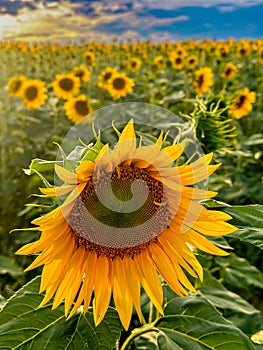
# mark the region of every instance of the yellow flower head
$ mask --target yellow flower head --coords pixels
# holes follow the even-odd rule
[[[172,55],[170,58],[170,60],[172,64],[173,68],[180,70],[181,69],[184,67],[184,60],[183,56],[176,55]]]
[[[89,81],[90,77],[90,73],[88,69],[82,64],[76,67],[74,67],[73,72],[74,75],[80,79],[80,81],[85,82]]]
[[[193,85],[199,97],[200,96],[201,96],[208,92],[210,88],[213,84],[213,73],[210,67],[202,67],[196,71],[195,78],[194,77]]]
[[[69,74],[57,74],[56,77],[55,82],[54,80],[52,84],[55,94],[59,97],[60,97],[64,99],[67,99],[77,94],[78,94],[80,86],[80,78],[71,73],[67,73]]]
[[[83,58],[87,65],[91,66],[95,65],[96,61],[95,55],[92,51],[88,51],[83,54]]]
[[[228,56],[229,52],[229,48],[228,45],[227,45],[223,43],[220,43],[216,45],[216,49],[215,50],[216,54],[219,58],[224,59]]]
[[[157,309],[162,314],[163,293],[160,275],[179,296],[187,295],[187,291],[196,292],[186,274],[202,279],[202,268],[189,245],[194,246],[208,253],[219,255],[228,255],[224,251],[214,245],[204,236],[220,236],[233,232],[236,228],[226,222],[232,217],[222,212],[206,209],[197,201],[213,197],[216,193],[191,186],[206,178],[216,170],[219,165],[210,165],[212,154],[205,155],[189,165],[175,166],[174,161],[184,152],[181,143],[162,148],[162,133],[156,143],[148,146],[137,145],[133,121],[130,121],[124,128],[115,147],[111,150],[108,144],[101,146],[96,159],[90,160],[84,157],[74,172],[57,165],[55,169],[58,177],[65,183],[61,186],[40,189],[43,194],[50,197],[57,196],[65,199],[59,207],[32,222],[41,232],[40,238],[35,242],[28,244],[20,249],[16,254],[31,254],[40,253],[27,270],[44,265],[42,273],[40,292],[47,292],[40,306],[45,304],[54,296],[53,309],[65,301],[65,312],[70,318],[83,303],[85,313],[92,299],[96,326],[101,322],[107,310],[112,296],[124,329],[129,328],[133,305],[140,320],[143,319],[140,301],[140,289],[143,288]]]
[[[121,97],[125,97],[128,93],[132,92],[132,89],[135,84],[133,79],[130,78],[124,73],[115,72],[108,81],[108,83],[106,87],[108,92],[109,92],[114,99],[118,99]]]
[[[239,119],[249,114],[252,109],[252,105],[255,101],[256,99],[255,92],[250,92],[248,88],[246,87],[236,94],[231,103],[229,107],[229,112],[235,119]]]
[[[156,70],[160,69],[164,69],[166,66],[166,62],[163,56],[164,55],[157,55],[155,58],[154,56],[153,65],[154,66],[158,69]]]
[[[26,77],[23,75],[21,75],[17,77],[12,77],[8,82],[8,87],[9,95],[13,97],[21,97],[23,84],[26,80]]]
[[[263,47],[259,49],[258,58],[259,61],[262,65],[263,63]]]
[[[65,112],[68,118],[74,122],[75,123],[79,122],[81,120],[85,117],[89,115],[93,110],[91,106],[89,101],[85,95],[81,95],[77,97],[71,97],[64,105]]]
[[[228,80],[233,78],[236,74],[237,68],[232,62],[228,62],[224,67],[222,73],[221,72],[221,77],[224,79],[228,79]]]
[[[197,65],[198,61],[198,60],[197,56],[193,55],[189,55],[186,59],[188,67],[191,69],[195,67]]]
[[[102,88],[103,89],[107,89],[107,84],[108,86],[109,81],[114,73],[117,73],[117,70],[114,68],[110,67],[106,67],[100,74],[98,80],[98,87]]]
[[[23,102],[28,109],[35,109],[45,104],[46,100],[48,97],[46,94],[47,89],[45,88],[45,84],[43,81],[36,79],[32,79],[34,80],[27,80],[23,83],[22,88],[21,96],[23,100]]]
[[[128,69],[133,72],[135,72],[139,70],[141,66],[141,61],[140,59],[136,57],[131,57],[133,58],[130,58],[128,65]]]

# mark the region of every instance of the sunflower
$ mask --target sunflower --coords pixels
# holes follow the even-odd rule
[[[187,52],[181,44],[178,44],[174,51],[172,53],[173,56],[179,56],[183,58],[186,56],[187,56]]]
[[[174,56],[171,56],[170,60],[172,64],[173,68],[180,70],[181,69],[184,67],[184,60],[182,56],[176,55],[172,55]]]
[[[141,61],[140,59],[136,57],[131,57],[133,58],[130,58],[128,65],[128,69],[133,72],[135,72],[139,70],[141,66]]]
[[[67,100],[64,105],[65,112],[68,118],[74,122],[75,123],[79,122],[81,120],[92,112],[93,110],[91,106],[89,101],[85,95],[81,95],[77,97],[73,97]]]
[[[84,53],[83,56],[84,61],[90,66],[96,65],[95,64],[96,60],[95,55],[92,51],[88,51]]]
[[[221,74],[221,76],[223,79],[227,79],[228,80],[233,78],[236,74],[237,68],[232,62],[228,62],[223,68],[223,70]]]
[[[236,53],[237,57],[242,57],[249,56],[250,54],[250,50],[251,52],[249,42],[245,40],[243,42],[242,40],[237,44]]]
[[[217,169],[219,165],[210,165],[212,154],[205,155],[191,164],[176,167],[173,162],[183,153],[183,145],[177,144],[162,148],[162,132],[155,144],[146,146],[136,145],[136,137],[132,119],[124,128],[114,149],[110,149],[108,144],[100,147],[96,159],[91,160],[86,156],[78,165],[75,172],[70,171],[59,165],[55,166],[56,174],[65,183],[61,186],[40,189],[43,194],[50,197],[57,196],[65,199],[59,207],[32,222],[41,232],[40,239],[25,246],[18,250],[17,254],[33,254],[41,252],[34,262],[26,269],[27,271],[44,264],[40,292],[47,291],[41,305],[45,305],[54,295],[53,309],[65,301],[65,314],[70,318],[83,303],[85,313],[93,299],[94,318],[96,326],[100,323],[106,312],[112,296],[121,321],[125,329],[129,327],[133,304],[141,322],[140,291],[141,285],[159,312],[163,314],[162,306],[163,294],[159,274],[179,296],[187,295],[187,291],[196,292],[185,273],[202,279],[202,268],[189,245],[194,246],[208,253],[219,255],[228,255],[213,244],[203,235],[220,236],[233,232],[236,228],[227,222],[231,217],[225,213],[204,208],[198,201],[213,197],[216,193],[191,186],[203,180]]]
[[[107,89],[107,86],[109,81],[113,74],[117,72],[118,71],[114,68],[110,67],[106,67],[100,74],[98,80],[98,87],[102,88],[103,89]]]
[[[69,74],[57,74],[56,77],[55,82],[54,80],[52,84],[55,94],[59,97],[60,97],[64,99],[67,99],[77,94],[78,94],[80,86],[80,78],[71,73],[67,73]]]
[[[263,64],[263,47],[261,48],[260,49],[258,55],[258,59],[261,64]]]
[[[198,60],[197,56],[193,55],[189,55],[186,59],[188,67],[188,68],[192,69],[197,65],[198,61]]]
[[[166,66],[166,62],[163,56],[164,55],[156,55],[158,56],[154,57],[153,64],[153,69],[155,70],[164,69]]]
[[[226,44],[221,43],[217,44],[217,45],[215,49],[216,54],[219,58],[224,59],[228,56],[229,51],[229,47]]]
[[[200,96],[201,96],[208,92],[210,88],[213,84],[213,73],[210,67],[202,67],[196,71],[195,77],[193,83],[193,85],[199,97]]]
[[[25,104],[26,108],[31,109],[35,109],[43,105],[48,97],[46,94],[47,89],[45,88],[45,84],[43,81],[36,79],[32,79],[34,80],[27,80],[23,83],[22,88],[21,96],[24,104]]]
[[[21,75],[17,77],[12,77],[8,82],[8,87],[9,95],[13,97],[21,97],[22,90],[23,84],[26,80],[26,77],[23,75]]]
[[[80,81],[85,82],[89,81],[90,77],[90,73],[88,69],[82,64],[76,67],[74,67],[73,72],[74,75],[80,79]]]
[[[241,90],[241,91],[237,93],[229,107],[229,112],[235,119],[239,119],[247,115],[252,109],[252,105],[255,101],[256,97],[254,92],[250,92],[248,88],[246,87]]]
[[[132,89],[135,84],[133,79],[129,78],[125,73],[121,73],[115,72],[109,80],[107,86],[107,90],[111,95],[114,99],[118,99],[121,97],[125,97],[128,93],[132,92]]]

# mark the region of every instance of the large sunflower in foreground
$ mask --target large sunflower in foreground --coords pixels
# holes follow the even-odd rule
[[[77,94],[78,94],[80,87],[80,78],[75,75],[76,74],[70,73],[66,73],[68,74],[56,74],[56,78],[52,83],[53,88],[56,95],[64,99],[67,99]]]
[[[113,73],[106,86],[107,91],[109,92],[114,99],[118,99],[121,97],[125,97],[128,93],[132,92],[133,87],[135,84],[133,79],[128,77],[125,73],[122,73],[116,72],[114,73]]]
[[[79,95],[81,96],[71,98],[65,102],[64,107],[67,117],[75,123],[79,122],[81,120],[85,117],[89,115],[93,110],[88,99],[85,95]]]
[[[193,85],[199,97],[200,96],[201,96],[208,92],[211,87],[213,84],[213,73],[210,67],[202,67],[196,71],[195,76],[193,81]]]
[[[12,77],[8,82],[8,87],[9,95],[13,97],[21,97],[22,92],[22,88],[23,84],[26,80],[26,77],[23,75],[21,75],[17,77]]]
[[[256,99],[255,92],[252,92],[246,87],[241,90],[241,91],[237,93],[233,99],[233,100],[229,107],[229,112],[235,119],[239,119],[247,115],[251,112],[252,108],[252,104],[254,103]]]
[[[65,183],[60,186],[40,189],[45,196],[57,196],[63,199],[59,207],[32,222],[42,232],[39,240],[22,247],[16,254],[33,254],[41,252],[27,270],[43,265],[40,292],[47,291],[41,305],[45,304],[54,296],[53,309],[65,301],[65,314],[70,318],[84,302],[84,312],[86,312],[92,300],[95,324],[99,324],[105,315],[112,297],[124,328],[128,329],[134,305],[140,320],[143,319],[140,303],[140,291],[141,285],[158,311],[162,313],[163,292],[160,275],[179,296],[187,295],[187,289],[195,293],[195,289],[185,274],[202,279],[202,268],[189,245],[194,246],[208,253],[220,255],[228,255],[203,236],[220,236],[233,232],[236,228],[226,222],[231,216],[218,211],[205,209],[198,201],[213,197],[216,193],[192,187],[192,185],[203,180],[217,169],[219,165],[210,165],[212,154],[205,155],[191,164],[180,166],[174,166],[174,161],[183,153],[183,146],[178,144],[162,148],[162,133],[155,144],[148,146],[137,146],[133,120],[124,127],[117,144],[112,151],[107,144],[101,147],[95,160],[90,160],[85,156],[74,172],[57,165],[55,170],[57,175]]]
[[[42,81],[37,79],[33,79],[31,80],[27,80],[23,83],[21,95],[23,102],[28,109],[35,109],[45,104],[47,97],[48,99],[47,93],[46,95],[47,90],[45,87],[45,83]]]

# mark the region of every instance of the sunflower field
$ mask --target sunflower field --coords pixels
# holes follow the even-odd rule
[[[0,143],[1,147],[0,186],[0,349],[39,350],[81,349],[126,350],[131,349],[146,350],[258,350],[263,349],[263,78],[263,39],[215,41],[207,39],[178,42],[133,42],[50,44],[0,43]]]

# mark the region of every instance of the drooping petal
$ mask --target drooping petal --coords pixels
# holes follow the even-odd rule
[[[134,259],[137,269],[140,274],[141,283],[146,293],[149,297],[159,312],[163,314],[162,306],[163,298],[163,293],[161,284],[160,279],[152,262],[149,258],[149,252],[144,251],[136,256]]]
[[[109,260],[104,256],[99,256],[96,263],[96,273],[94,281],[94,297],[93,301],[94,315],[94,321],[96,326],[101,322],[109,306],[112,289],[111,272],[110,267],[112,267]]]
[[[118,258],[113,261],[112,265],[113,269],[112,273],[113,279],[113,295],[115,304],[121,321],[123,325],[125,330],[128,330],[132,313],[132,299],[129,292],[129,285],[127,281],[126,274],[124,267],[124,263]]]
[[[42,193],[52,197],[53,196],[62,196],[68,193],[73,190],[75,186],[69,186],[65,185],[67,186],[54,187],[48,188],[39,188],[39,189]]]
[[[95,164],[92,162],[88,160],[85,160],[81,162],[77,168],[77,179],[78,183],[83,182],[87,182],[92,175],[94,170]]]
[[[59,178],[64,182],[70,184],[76,184],[78,183],[77,178],[77,174],[74,173],[68,170],[61,166],[56,164],[55,167],[55,171]]]

